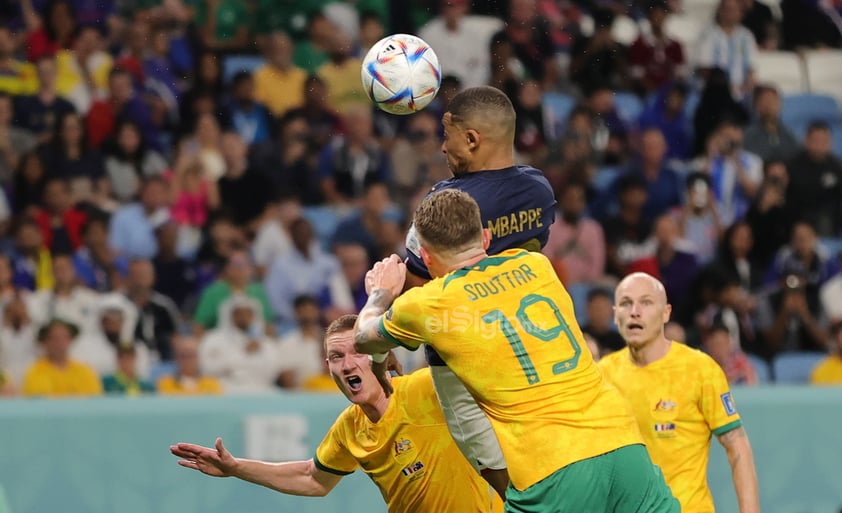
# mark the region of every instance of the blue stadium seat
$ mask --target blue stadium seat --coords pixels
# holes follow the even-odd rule
[[[616,92],[614,98],[615,106],[621,118],[627,123],[631,125],[636,125],[644,107],[642,100],[635,93],[621,92]]]
[[[587,304],[587,296],[591,289],[591,285],[580,283],[567,285],[565,286],[573,302],[575,310],[577,322],[581,325],[587,324],[587,312],[586,308]]]
[[[842,112],[836,101],[832,96],[821,94],[795,94],[793,95],[785,95],[782,99],[782,121],[789,126],[791,124],[796,125],[808,123],[815,120],[823,120],[829,122],[833,122],[842,121]]]
[[[567,119],[570,113],[577,103],[574,97],[566,94],[554,92],[548,92],[543,95],[542,100],[542,106],[544,113],[544,117],[545,129],[550,140],[554,140],[560,138],[566,126]]]
[[[828,251],[831,256],[838,256],[842,251],[842,238],[821,238],[819,242],[820,242],[820,246],[824,247]]]
[[[807,352],[789,352],[780,354],[773,360],[772,367],[775,382],[779,384],[807,384],[813,368],[827,355],[823,353]]]
[[[225,57],[222,66],[223,74],[223,78],[226,83],[230,81],[236,73],[243,71],[253,72],[265,62],[263,57],[255,55],[230,55]]]
[[[768,363],[763,359],[750,354],[747,356],[754,370],[758,380],[758,384],[763,384],[770,383],[772,380],[771,370]]]
[[[831,124],[831,133],[833,144],[833,152],[838,158],[842,158],[842,121]]]
[[[157,383],[158,380],[163,377],[169,375],[174,375],[176,372],[176,366],[174,362],[160,362],[151,366],[148,381],[153,384]]]
[[[614,182],[620,174],[619,168],[611,167],[602,167],[597,170],[592,181],[593,187],[600,193],[606,191]]]

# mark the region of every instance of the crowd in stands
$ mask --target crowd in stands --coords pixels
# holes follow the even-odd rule
[[[367,299],[362,280],[371,263],[391,253],[404,254],[404,239],[414,206],[435,182],[451,176],[441,152],[440,116],[462,88],[490,83],[508,93],[515,107],[517,161],[542,169],[556,191],[557,211],[545,251],[574,299],[579,319],[597,356],[624,346],[612,322],[613,284],[628,272],[645,271],[663,280],[672,307],[671,338],[702,348],[721,364],[734,384],[771,380],[781,355],[809,355],[813,382],[842,382],[842,164],[839,159],[842,110],[834,96],[817,115],[794,125],[784,119],[788,94],[758,78],[758,60],[766,52],[823,52],[842,57],[842,1],[784,0],[771,6],[754,0],[641,0],[627,3],[614,0],[121,0],[2,0],[0,10],[0,396],[257,393],[282,389],[337,391],[324,366],[321,330],[334,318],[358,311]],[[417,33],[439,55],[444,79],[434,104],[413,116],[391,116],[373,108],[360,84],[360,60],[377,39],[394,32]],[[672,17],[701,12],[704,26],[691,44],[667,31]],[[399,353],[407,371],[423,365],[423,354]],[[634,37],[618,37],[618,23],[633,23]],[[488,227],[494,232],[519,229],[516,222]]]

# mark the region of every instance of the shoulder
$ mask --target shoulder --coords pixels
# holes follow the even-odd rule
[[[721,370],[720,366],[706,353],[698,349],[693,348],[678,342],[672,342],[673,346],[673,358],[677,361],[685,363],[688,369],[692,370],[694,369],[701,373],[717,372]]]
[[[601,358],[597,365],[605,372],[611,372],[617,370],[623,363],[628,361],[629,357],[628,352],[628,348],[623,348],[623,349],[613,352]]]

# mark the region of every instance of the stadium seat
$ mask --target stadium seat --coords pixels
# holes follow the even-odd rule
[[[747,356],[755,372],[759,384],[766,384],[771,382],[772,380],[771,370],[768,363],[763,359],[750,354]]]
[[[339,215],[331,208],[327,206],[313,206],[311,207],[306,207],[302,209],[302,216],[309,221],[317,238],[324,248],[328,247],[338,225],[344,217]]]
[[[587,296],[591,289],[591,285],[580,283],[575,283],[577,284],[564,285],[568,292],[574,305],[577,322],[583,326],[587,323]]]
[[[174,362],[160,362],[151,366],[148,381],[153,384],[157,383],[158,380],[163,377],[169,375],[174,375],[176,372],[176,366]]]
[[[774,358],[772,365],[773,374],[775,382],[779,384],[807,384],[813,368],[827,355],[823,353],[807,352],[789,352],[783,353]]]
[[[265,62],[263,57],[255,55],[230,55],[225,57],[222,65],[224,81],[227,83],[237,73],[243,71],[253,72]]]
[[[842,64],[842,50],[824,50],[822,51],[809,51],[804,54],[804,59],[808,85],[810,92],[828,94],[836,98],[838,102],[842,103]]]
[[[614,98],[615,106],[621,118],[627,123],[631,125],[636,125],[644,107],[642,100],[635,94],[627,92],[616,92]]]
[[[691,61],[694,57],[693,52],[693,46],[697,41],[703,29],[710,23],[712,18],[706,19],[685,14],[678,14],[667,17],[665,29],[668,36],[681,43],[686,49]]]
[[[839,256],[842,252],[842,238],[821,238],[819,242],[819,246],[825,248],[831,256]]]
[[[805,93],[808,89],[803,64],[799,56],[795,52],[772,51],[764,51],[757,54],[756,74],[759,82],[773,84],[783,94],[790,94]]]
[[[542,104],[544,115],[545,130],[550,140],[556,140],[561,137],[566,125],[567,119],[570,113],[575,106],[576,101],[573,96],[561,93],[553,92],[548,92],[543,95],[542,100]]]
[[[591,183],[598,193],[601,193],[607,190],[614,182],[621,172],[616,167],[602,167],[597,170]]]
[[[808,124],[813,121],[818,120],[822,120],[830,123],[842,121],[842,112],[836,100],[831,96],[824,94],[807,93],[809,94],[798,94],[784,95],[782,98],[782,111],[781,116],[782,120],[785,125],[799,126],[801,124]]]

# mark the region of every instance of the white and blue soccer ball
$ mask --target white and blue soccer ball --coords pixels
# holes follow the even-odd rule
[[[371,101],[382,110],[393,114],[406,115],[419,111],[429,105],[435,97],[439,89],[441,81],[441,71],[438,59],[431,47],[419,37],[406,34],[393,34],[382,39],[372,46],[362,62],[361,75],[363,86]]]

